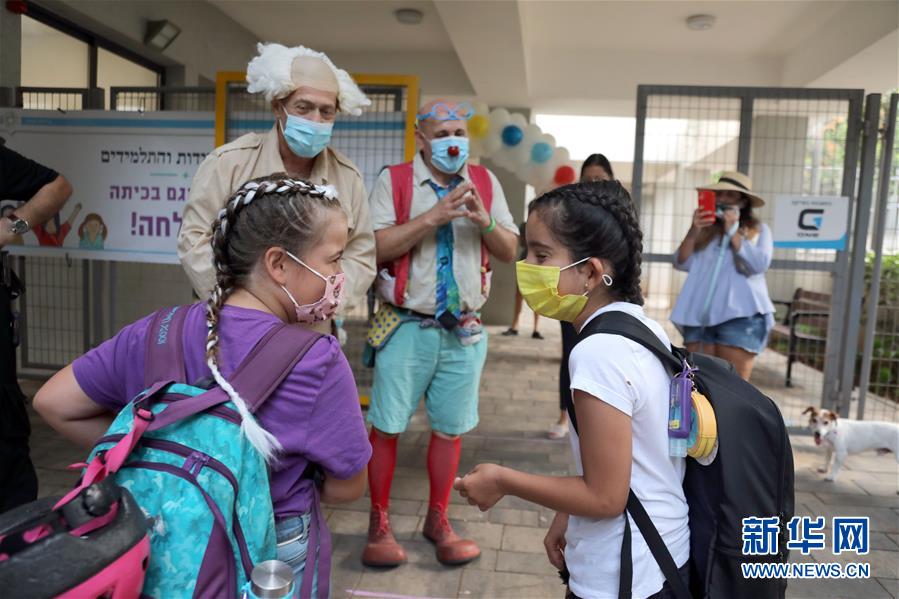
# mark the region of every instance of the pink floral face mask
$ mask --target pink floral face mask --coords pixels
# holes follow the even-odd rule
[[[285,286],[281,286],[295,307],[297,321],[302,324],[310,324],[327,320],[334,315],[342,300],[345,277],[344,272],[326,277],[289,252],[285,250],[286,254],[296,262],[326,282],[324,296],[314,303],[303,305],[299,304]]]

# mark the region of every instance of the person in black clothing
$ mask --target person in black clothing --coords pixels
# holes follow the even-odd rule
[[[71,185],[62,175],[17,153],[0,143],[0,200],[11,200],[24,203],[11,212],[5,211],[0,224],[0,513],[37,499],[37,477],[29,455],[30,424],[25,406],[25,398],[17,383],[14,326],[11,302],[22,291],[15,273],[11,270],[9,256],[2,248],[13,243],[33,227],[44,223],[60,210],[72,192]]]
[[[569,365],[569,356],[577,338],[576,330],[571,323],[560,321],[562,336],[562,355],[559,376],[559,397],[560,415],[558,421],[551,426],[548,432],[549,439],[563,439],[569,433],[567,406],[571,399]],[[580,183],[586,183],[610,180],[614,179],[613,169],[608,159],[602,154],[595,153],[589,156],[582,164],[580,175]]]

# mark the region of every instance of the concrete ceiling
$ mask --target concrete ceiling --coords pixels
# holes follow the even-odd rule
[[[308,46],[328,52],[343,67],[356,72],[402,72],[420,75],[424,94],[475,95],[489,104],[528,107],[541,112],[632,114],[637,84],[646,83],[709,85],[804,86],[825,78],[857,55],[866,56],[867,70],[878,76],[867,78],[853,69],[852,83],[895,81],[899,87],[899,48],[893,48],[899,23],[899,4],[894,0],[590,0],[399,0],[334,0],[326,1],[208,0],[228,16],[261,39]],[[715,26],[709,31],[690,31],[684,20],[695,13],[716,16]],[[424,13],[422,23],[413,26],[397,23],[393,11],[402,7],[416,8]],[[872,46],[879,48],[876,56],[863,53]]]
[[[220,0],[210,0],[212,4],[263,40],[333,51],[432,51],[452,50],[453,46],[433,3],[428,0]],[[416,8],[425,15],[419,25],[400,24],[393,14],[399,8]]]
[[[553,49],[594,51],[599,50],[684,53],[713,51],[720,55],[736,56],[778,57],[800,44],[805,36],[830,18],[846,1],[797,0],[785,2],[657,1],[616,1],[582,2],[562,0],[550,2],[522,2],[522,27],[530,51]],[[696,14],[709,14],[717,17],[713,28],[706,31],[691,31],[685,24],[686,17]]]

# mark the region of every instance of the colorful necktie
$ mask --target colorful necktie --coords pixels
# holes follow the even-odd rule
[[[438,227],[436,234],[437,240],[436,256],[437,260],[436,287],[436,317],[447,328],[451,328],[447,323],[452,323],[453,319],[446,316],[441,320],[441,316],[447,313],[458,320],[461,315],[461,307],[458,287],[453,272],[453,257],[454,239],[452,221]],[[428,181],[440,201],[462,181],[462,177],[457,177],[448,187],[441,187],[432,181]]]

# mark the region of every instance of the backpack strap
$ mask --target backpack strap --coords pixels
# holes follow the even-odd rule
[[[478,193],[488,213],[491,213],[493,197],[493,185],[487,168],[480,165],[468,164],[468,175],[471,181]],[[486,244],[482,237],[481,244],[481,288],[482,294],[486,296],[488,291],[487,286],[487,273],[491,270],[490,266],[490,255]]]
[[[186,382],[186,374],[183,345],[183,326],[188,310],[188,306],[177,306],[160,309],[154,315],[146,339],[144,387],[148,388],[160,381],[167,381]]]
[[[295,324],[282,324],[271,331],[260,340],[230,377],[229,381],[236,391],[244,398],[251,413],[255,413],[268,398],[281,384],[312,347],[324,335]]]
[[[250,412],[255,412],[278,387],[322,335],[297,325],[282,324],[272,328],[260,339],[228,380],[244,399]],[[157,414],[148,429],[156,430],[220,404],[227,402],[230,398],[221,387],[217,387],[195,397],[174,402]]]
[[[629,488],[629,493],[626,510],[634,520],[653,556],[669,585],[676,599],[692,599],[692,596],[677,567],[668,549],[645,509],[633,491]],[[629,520],[625,514],[625,538],[622,544],[621,561],[622,565],[619,584],[619,599],[631,598],[632,573],[632,558],[630,542],[631,536]],[[622,589],[626,589],[628,595],[622,595]],[[627,573],[623,566],[627,563]]]
[[[407,223],[410,219],[413,190],[413,162],[408,162],[387,167],[390,175],[396,226]],[[406,288],[409,276],[411,261],[411,251],[393,261],[389,269],[395,280],[394,306],[403,306]]]
[[[627,338],[641,345],[654,354],[662,363],[665,368],[672,376],[682,370],[682,364],[680,360],[674,353],[664,346],[657,336],[645,325],[636,318],[624,312],[618,310],[603,313],[592,319],[577,336],[575,346],[588,337],[597,334],[613,334]],[[572,400],[567,406],[567,410],[571,424],[577,433],[577,421]]]
[[[625,312],[615,310],[601,314],[590,321],[578,335],[577,343],[594,334],[612,334],[624,337],[641,345],[652,353],[660,360],[667,371],[673,374],[681,371],[683,367],[681,360],[672,351],[668,349],[652,331],[638,319]]]
[[[663,573],[677,599],[691,599],[692,596],[680,575],[677,567],[668,549],[642,504],[630,488],[624,520],[625,525],[620,562],[619,599],[630,599],[632,590],[633,567],[631,531],[628,513],[633,518],[653,556]],[[631,340],[643,346],[658,358],[669,373],[679,372],[682,367],[680,359],[662,343],[648,327],[631,315],[620,311],[611,311],[602,314],[590,321],[578,335],[577,344],[593,334],[615,334]],[[573,401],[568,404],[569,418],[576,432],[578,431]]]

